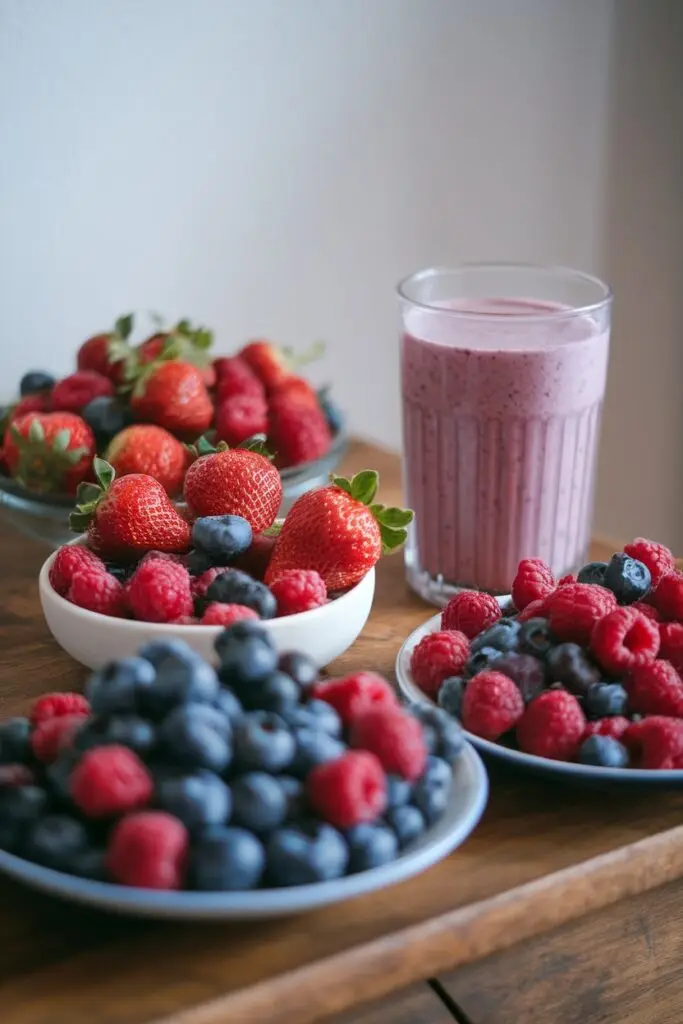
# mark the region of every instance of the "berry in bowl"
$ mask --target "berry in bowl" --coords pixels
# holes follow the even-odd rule
[[[452,718],[436,708],[401,709],[392,686],[373,671],[321,683],[313,663],[301,652],[279,655],[271,636],[259,622],[242,621],[215,636],[216,668],[181,640],[152,640],[133,656],[112,661],[91,676],[84,693],[50,693],[36,700],[29,717],[0,722],[0,871],[40,890],[101,908],[150,917],[238,919],[287,915],[349,898],[403,880],[429,867],[464,841],[479,821],[487,799],[487,778],[481,762]]]
[[[263,340],[248,343],[234,356],[211,358],[212,332],[183,321],[166,331],[157,324],[152,335],[136,345],[130,344],[133,316],[121,317],[111,331],[90,337],[78,350],[76,371],[58,380],[46,372],[30,371],[21,379],[18,399],[0,412],[0,512],[7,523],[56,546],[69,538],[68,518],[79,483],[89,477],[93,455],[105,456],[120,475],[143,472],[156,477],[172,497],[180,496],[189,459],[184,445],[209,432],[215,444],[238,446],[254,434],[266,436],[281,478],[281,515],[304,491],[324,483],[348,447],[344,419],[326,388],[319,391],[295,369],[321,353],[320,345],[303,355],[294,355]]]
[[[576,783],[658,787],[683,785],[683,578],[670,551],[662,545],[639,537],[607,562],[588,563],[577,574],[555,581],[549,568],[536,558],[520,562],[509,601],[466,590],[454,596],[441,614],[433,617],[406,640],[397,657],[397,675],[402,692],[411,701],[433,701],[461,722],[469,739],[482,753],[509,766]]]
[[[261,620],[279,650],[301,649],[320,667],[346,651],[365,625],[374,596],[375,565],[382,553],[394,550],[402,544],[411,512],[375,503],[379,475],[369,470],[300,496],[284,520],[276,521],[281,487],[277,469],[259,452],[239,448],[200,455],[187,472],[185,482],[186,507],[176,507],[156,478],[139,473],[117,478],[109,463],[95,459],[98,484],[82,484],[72,525],[86,534],[49,556],[40,571],[39,590],[46,621],[57,642],[75,659],[92,669],[123,655],[132,655],[144,641],[179,636],[207,660],[213,656],[213,644],[221,628],[239,620]]]

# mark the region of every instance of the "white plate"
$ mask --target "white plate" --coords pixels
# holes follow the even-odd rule
[[[62,898],[101,909],[134,916],[183,920],[243,920],[282,917],[339,902],[401,882],[429,868],[462,844],[479,822],[488,799],[488,781],[486,771],[476,751],[467,744],[453,769],[452,795],[444,815],[425,835],[395,861],[381,867],[328,882],[287,888],[234,893],[162,892],[91,881],[48,869],[0,850],[0,872],[33,888]]]
[[[529,754],[480,738],[465,730],[465,735],[471,744],[486,757],[505,765],[546,777],[588,786],[614,786],[640,788],[667,789],[683,787],[683,770],[656,770],[621,768],[603,768],[562,761],[557,761]],[[441,613],[437,613],[412,632],[404,642],[397,655],[395,669],[400,690],[409,703],[434,703],[414,682],[411,671],[411,658],[413,650],[424,636],[440,629]]]

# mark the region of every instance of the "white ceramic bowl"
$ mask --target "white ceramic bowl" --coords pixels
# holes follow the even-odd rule
[[[67,601],[54,590],[49,581],[49,573],[56,551],[43,564],[39,577],[40,598],[47,625],[58,644],[74,659],[89,668],[98,668],[112,660],[134,655],[143,644],[154,639],[181,638],[208,661],[215,662],[214,642],[223,627],[217,626],[156,624],[110,617],[83,609]],[[366,623],[372,604],[375,586],[375,570],[371,569],[357,585],[342,596],[320,608],[294,615],[263,621],[263,625],[272,637],[279,652],[297,651],[307,654],[321,668],[345,652],[354,642]],[[77,538],[73,543],[84,543],[84,538]]]

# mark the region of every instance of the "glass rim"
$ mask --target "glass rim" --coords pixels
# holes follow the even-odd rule
[[[522,270],[547,272],[564,275],[594,286],[603,294],[596,302],[540,313],[515,314],[515,322],[537,322],[591,314],[611,305],[613,298],[613,291],[609,285],[596,276],[563,265],[539,264],[528,262],[485,262],[475,261],[461,263],[450,266],[432,266],[414,272],[400,279],[395,289],[400,299],[419,309],[439,313],[462,320],[486,320],[497,321],[506,314],[496,313],[481,313],[455,309],[437,303],[420,301],[411,297],[407,292],[408,286],[438,275],[456,274],[468,271]]]

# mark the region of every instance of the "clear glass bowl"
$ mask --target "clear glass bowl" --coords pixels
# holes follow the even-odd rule
[[[72,499],[38,495],[28,491],[15,481],[0,474],[0,524],[12,527],[50,547],[57,548],[74,537],[68,526],[69,515],[75,505]],[[325,484],[344,456],[348,446],[348,433],[343,425],[334,436],[330,449],[321,459],[282,471],[283,501],[280,514],[284,515],[299,496],[307,491]]]

